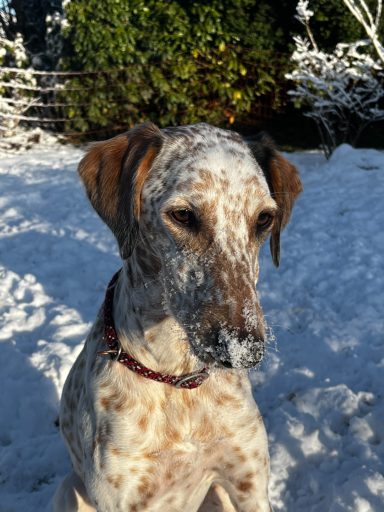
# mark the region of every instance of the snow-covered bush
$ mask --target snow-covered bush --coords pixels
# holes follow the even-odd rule
[[[308,38],[294,37],[296,48],[292,56],[292,61],[296,64],[296,68],[290,73],[286,77],[295,83],[295,89],[288,91],[298,106],[303,106],[309,108],[305,115],[313,119],[318,127],[324,152],[328,158],[332,152],[339,144],[345,142],[355,145],[364,128],[373,122],[384,119],[384,111],[382,107],[384,99],[384,73],[382,64],[372,57],[372,46],[370,41],[359,41],[349,44],[339,43],[330,54],[319,49],[310,27],[309,20],[314,13],[308,9],[308,1],[300,0],[297,6],[297,18],[305,26]]]
[[[0,12],[0,134],[5,135],[13,135],[21,122],[43,118],[43,122],[56,116],[51,107],[55,102],[57,82],[57,77],[54,73],[63,54],[63,48],[62,29],[67,25],[63,8],[70,0],[47,0],[43,2],[37,2],[33,0],[21,0],[17,2],[10,0],[3,0]]]
[[[36,80],[31,71],[28,71],[29,60],[21,34],[17,34],[14,40],[8,39],[0,26],[0,133],[3,135],[12,135],[19,123],[19,116],[28,109],[33,101],[33,93],[24,87],[32,87],[36,86]],[[16,72],[20,69],[20,73]]]

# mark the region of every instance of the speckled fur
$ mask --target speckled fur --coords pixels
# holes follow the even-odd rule
[[[255,403],[245,368],[256,365],[264,352],[264,322],[256,291],[259,247],[272,231],[275,238],[287,221],[295,198],[301,189],[297,171],[266,141],[261,139],[251,149],[238,134],[218,129],[205,124],[160,130],[148,123],[112,140],[95,144],[80,164],[79,171],[93,206],[116,235],[123,260],[123,268],[115,288],[114,319],[122,348],[148,367],[164,373],[183,374],[208,365],[211,376],[196,390],[183,390],[142,378],[118,363],[95,354],[104,349],[102,316],[98,317],[67,379],[62,396],[60,426],[73,463],[73,473],[62,482],[54,501],[54,511],[145,512],[230,512],[269,512],[268,488],[269,460],[266,434],[261,416]],[[177,224],[169,212],[184,208],[193,209],[198,219],[198,228],[192,230]],[[261,234],[257,229],[257,218],[266,211],[275,216],[274,225]]]

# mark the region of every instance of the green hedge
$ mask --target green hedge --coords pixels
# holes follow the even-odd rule
[[[280,83],[288,63],[288,58],[279,54],[276,49],[282,42],[282,33],[273,21],[272,10],[268,2],[260,2],[256,9],[255,2],[247,0],[227,1],[213,1],[208,4],[189,1],[155,0],[105,0],[101,3],[97,0],[73,0],[66,6],[69,28],[66,33],[66,56],[62,62],[63,69],[100,72],[72,79],[66,86],[76,90],[64,92],[65,100],[77,104],[67,111],[71,127],[82,131],[111,126],[129,126],[149,118],[161,125],[194,123],[202,120],[218,124],[230,124],[248,117],[257,96],[271,94],[276,107],[281,100]]]

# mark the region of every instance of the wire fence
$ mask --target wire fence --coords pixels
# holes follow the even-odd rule
[[[59,133],[75,142],[87,139],[113,135],[127,129],[127,125],[114,121],[106,126],[95,126],[88,112],[92,104],[91,95],[110,93],[114,88],[119,92],[121,81],[127,79],[127,68],[122,68],[105,71],[72,71],[66,72],[60,71],[48,72],[5,67],[0,67],[0,136],[17,132],[19,127],[40,128],[46,129]],[[251,120],[255,124],[262,123],[272,117],[276,103],[274,92],[270,92],[256,99],[252,106]],[[109,104],[109,108],[121,108],[126,112],[130,112],[130,101],[128,96],[116,93]],[[92,129],[78,129],[81,122],[89,123]],[[285,89],[280,87],[280,93]]]

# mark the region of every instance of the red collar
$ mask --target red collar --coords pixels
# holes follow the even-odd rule
[[[159,373],[147,368],[128,354],[122,351],[115,328],[113,316],[113,306],[114,290],[116,282],[121,270],[119,270],[113,277],[108,286],[103,307],[104,323],[104,334],[103,338],[108,347],[108,350],[98,352],[98,355],[110,355],[111,359],[119,362],[134,372],[146,378],[159,382],[167,383],[178,388],[193,389],[201,385],[209,375],[206,367],[195,372],[178,376]]]

